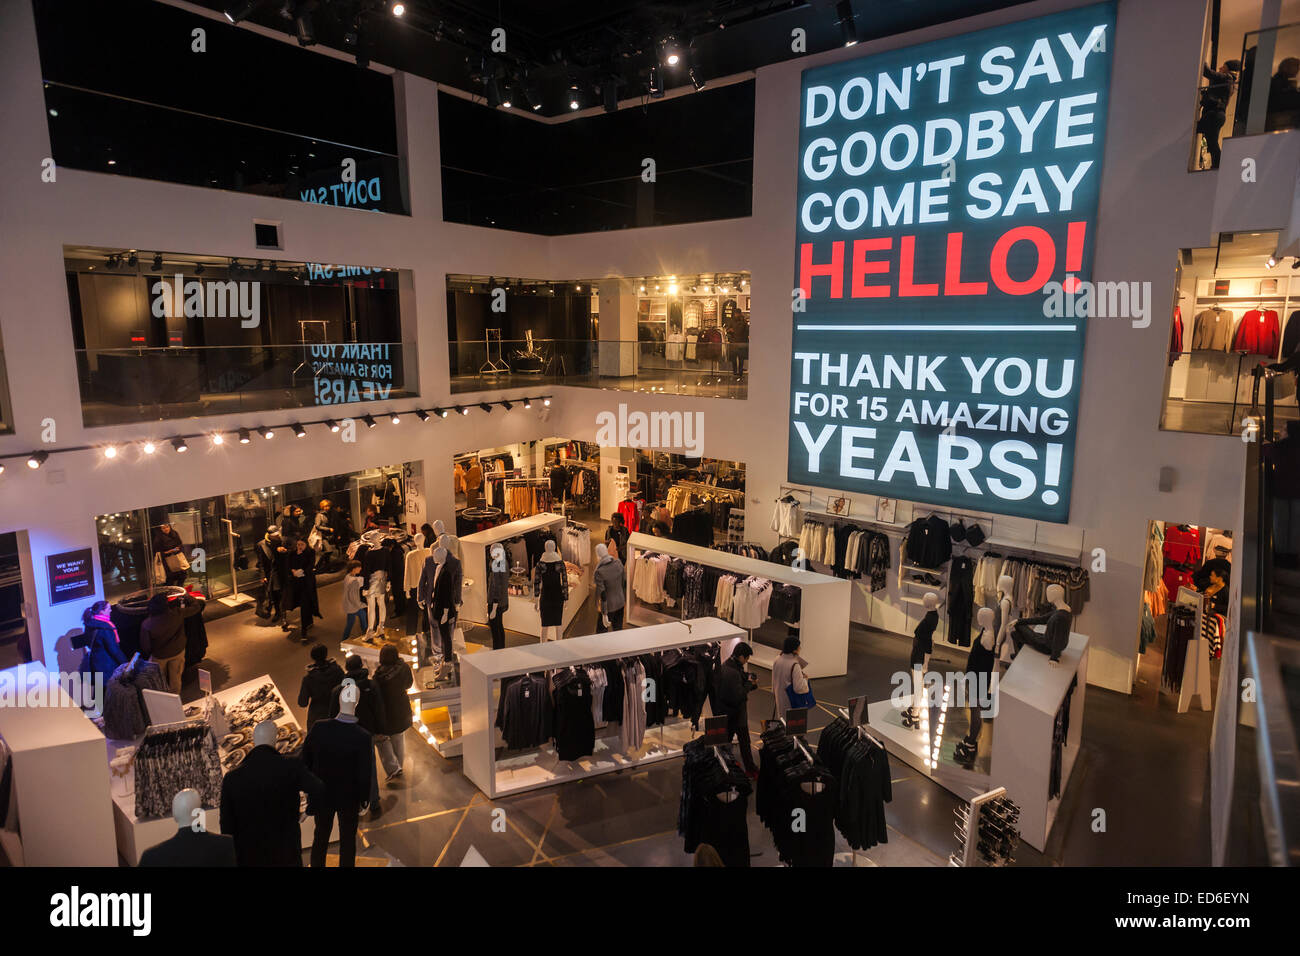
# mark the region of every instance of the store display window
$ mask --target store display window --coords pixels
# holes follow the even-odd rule
[[[599,449],[592,443],[560,438],[550,438],[516,443],[458,454],[453,457],[453,486],[456,502],[459,534],[471,534],[502,523],[542,513],[564,514],[575,519],[590,519],[599,516],[600,496]]]
[[[1300,353],[1300,278],[1293,269],[1279,266],[1273,255],[1279,238],[1275,232],[1222,234],[1216,247],[1181,250],[1176,269],[1176,297],[1170,320],[1165,396],[1160,426],[1167,430],[1230,435],[1248,433],[1261,412],[1260,376],[1266,367],[1285,362]],[[1280,421],[1297,418],[1295,375],[1286,372],[1277,376],[1275,417]]]

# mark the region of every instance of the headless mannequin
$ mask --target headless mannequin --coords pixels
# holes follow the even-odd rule
[[[995,623],[997,614],[993,608],[982,608],[976,613],[981,630],[968,657],[966,672],[969,679],[967,685],[967,709],[969,728],[968,736],[958,743],[954,756],[963,762],[972,763],[977,751],[979,738],[983,723],[982,711],[991,704],[991,677],[996,661],[995,648],[996,644]]]
[[[1046,599],[1053,608],[1048,614],[1018,620],[1011,631],[1017,654],[1025,644],[1051,657],[1049,663],[1053,667],[1059,666],[1059,658],[1068,643],[1072,610],[1064,599],[1064,588],[1056,583],[1046,588]],[[1045,625],[1045,632],[1040,634],[1033,627],[1038,624]]]
[[[922,599],[926,613],[915,629],[911,660],[912,674],[912,704],[902,712],[904,726],[911,727],[919,723],[921,708],[926,707],[923,676],[928,666],[932,651],[933,635],[938,623],[938,612],[939,598],[935,592],[927,592]]]
[[[488,572],[488,585],[487,592],[490,596],[501,595],[501,600],[490,602],[488,608],[488,622],[492,635],[493,649],[502,649],[505,645],[502,601],[508,601],[509,573],[509,566],[503,545],[494,543],[491,550]]]
[[[1015,582],[1010,575],[1000,575],[997,584],[998,621],[996,625],[995,648],[1002,663],[1009,663],[1012,656],[1013,643],[1010,639],[1012,624],[1012,600],[1010,595]]]
[[[554,541],[549,540],[545,542],[544,551],[540,559],[541,563],[552,564],[558,562],[562,563],[562,559],[558,552]],[[544,642],[552,640],[558,640],[560,636],[560,627],[556,625],[544,625],[541,629],[541,640]],[[534,609],[539,609],[542,595],[539,587],[533,598]],[[560,573],[563,574],[567,572],[561,566]]]

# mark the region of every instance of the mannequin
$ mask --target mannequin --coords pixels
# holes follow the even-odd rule
[[[144,851],[139,862],[140,867],[168,866],[209,867],[236,867],[235,843],[230,836],[207,833],[200,793],[193,789],[187,788],[175,793],[172,803],[172,814],[177,827],[177,833],[168,840]]]
[[[1046,599],[1053,609],[1047,614],[1018,620],[1011,631],[1016,655],[1025,644],[1050,656],[1050,666],[1058,667],[1061,654],[1068,645],[1072,612],[1064,599],[1064,588],[1058,584],[1052,584],[1046,588]],[[1044,625],[1044,632],[1040,633],[1033,627],[1040,624]]]
[[[559,639],[563,620],[564,605],[568,598],[568,580],[566,567],[552,539],[545,542],[544,551],[535,568],[533,577],[534,593],[534,607],[539,610],[541,618],[542,642]]]
[[[623,625],[625,598],[624,566],[618,558],[610,554],[605,543],[596,546],[596,566],[593,576],[598,612],[597,633],[621,629]]]
[[[383,636],[386,631],[388,571],[382,568],[377,568],[370,573],[366,589],[367,619],[369,626],[367,636]]]
[[[963,763],[972,764],[976,755],[983,722],[982,711],[992,704],[992,674],[996,659],[995,649],[996,643],[995,625],[997,614],[993,608],[982,608],[976,613],[981,632],[973,644],[966,663],[967,684],[966,688],[969,729],[967,736],[959,742],[955,750],[955,757]]]
[[[1013,604],[1010,596],[1015,583],[1012,576],[1004,574],[999,577],[997,584],[997,616],[994,628],[995,632],[995,648],[1002,663],[1006,664],[1010,662],[1012,655],[1012,642],[1010,638],[1012,623],[1012,612]]]
[[[323,783],[319,796],[312,796],[309,805],[315,819],[315,830],[311,851],[311,866],[324,867],[331,834],[337,817],[339,838],[338,865],[343,868],[355,866],[358,821],[362,809],[373,805],[377,792],[373,737],[357,721],[356,713],[360,692],[353,678],[344,678],[339,693],[339,712],[335,718],[318,721],[309,731],[302,752],[302,764]]]
[[[505,638],[503,616],[509,605],[509,564],[502,544],[493,544],[491,549],[487,581],[488,622],[492,637],[492,649],[502,649],[505,645]]]
[[[460,562],[441,545],[435,548],[426,562],[420,578],[417,597],[422,607],[426,608],[429,625],[423,665],[431,660],[441,673],[445,662],[454,662],[452,635],[458,614],[462,578]],[[436,642],[432,635],[436,628],[439,637]]]
[[[922,599],[926,613],[915,629],[911,656],[913,703],[902,712],[904,727],[912,727],[920,723],[920,709],[925,707],[923,675],[928,667],[933,645],[933,635],[939,620],[938,612],[939,598],[935,592],[927,592]]]
[[[462,560],[461,547],[459,540],[456,536],[445,531],[442,520],[435,520],[434,527],[437,544],[447,549],[449,553],[458,560]]]

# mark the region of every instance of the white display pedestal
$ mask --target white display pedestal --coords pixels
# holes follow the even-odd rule
[[[3,850],[13,866],[118,866],[103,735],[73,700],[56,685],[55,694],[46,696],[46,706],[0,706],[0,736],[11,751],[13,766],[11,798],[16,802],[19,830],[17,841],[6,833]],[[39,661],[0,672],[0,680],[12,683],[17,694],[25,698],[30,684],[38,680],[48,689],[49,673]]]
[[[1182,585],[1178,591],[1176,603],[1193,607],[1196,612],[1195,636],[1189,644],[1185,657],[1177,707],[1177,713],[1187,713],[1193,697],[1199,697],[1202,711],[1210,711],[1212,706],[1209,649],[1209,642],[1204,638],[1203,621],[1205,613],[1204,596],[1199,592]]]
[[[545,787],[568,781],[643,765],[679,756],[683,745],[695,736],[689,721],[680,720],[663,727],[648,727],[642,749],[627,754],[619,748],[617,724],[610,724],[612,730],[598,731],[594,754],[574,761],[560,761],[550,745],[497,761],[496,755],[499,733],[495,726],[496,704],[493,686],[503,678],[707,643],[732,641],[743,637],[743,631],[717,618],[704,618],[610,632],[468,655],[461,663],[464,732],[463,737],[464,774],[490,798]]]
[[[628,541],[626,622],[632,624],[652,624],[676,619],[647,605],[634,594],[631,585],[635,561],[639,553],[663,554],[727,572],[742,577],[755,576],[801,588],[800,655],[810,662],[806,672],[807,677],[841,676],[848,673],[848,646],[851,581],[809,571],[800,571],[788,566],[635,532]],[[751,641],[754,651],[751,663],[770,669],[780,652],[779,648]]]
[[[491,546],[537,530],[553,530],[558,538],[567,520],[562,515],[543,513],[514,521],[461,538],[463,570],[466,580],[460,619],[482,625],[487,623],[487,587]],[[534,598],[511,595],[503,620],[504,628],[540,638],[542,633],[540,612],[534,605]],[[590,569],[584,567],[576,587],[571,583],[568,600],[565,604],[560,632],[561,637],[585,601],[590,591]]]
[[[1089,637],[1073,632],[1057,666],[1051,666],[1049,657],[1028,646],[1021,650],[998,685],[997,714],[992,723],[992,755],[988,774],[965,769],[942,756],[936,768],[926,764],[933,753],[933,737],[937,728],[931,725],[929,739],[921,728],[902,727],[896,702],[888,699],[868,704],[868,729],[896,757],[964,800],[996,787],[1006,787],[1008,797],[1021,807],[1020,825],[1022,838],[1041,852],[1046,843],[1061,797],[1048,798],[1053,729],[1056,714],[1074,677],[1079,679],[1071,699],[1068,734],[1062,755],[1061,790],[1064,794],[1079,750],[1083,720]],[[960,736],[952,733],[950,745]]]
[[[113,821],[117,843],[117,853],[132,867],[138,865],[141,854],[147,849],[171,838],[177,830],[177,824],[170,816],[141,820],[135,816],[134,771],[127,773],[123,786],[126,792],[114,791],[112,795]],[[266,683],[271,683],[285,711],[276,721],[277,725],[299,724],[282,693],[267,674],[263,676],[214,693],[214,697],[227,709],[234,704],[246,693]],[[204,808],[206,828],[212,833],[220,833],[219,807]],[[314,833],[314,819],[309,814],[300,826],[303,846],[310,847]],[[108,756],[111,761],[119,747],[130,745],[130,741],[110,741]],[[331,838],[337,840],[337,820]]]

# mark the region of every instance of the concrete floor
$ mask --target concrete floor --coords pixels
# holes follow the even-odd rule
[[[383,789],[383,816],[363,823],[363,857],[377,865],[460,865],[473,850],[493,866],[686,866],[692,863],[675,831],[682,764],[673,759],[636,771],[611,774],[489,802],[460,772],[460,759],[443,759],[411,732],[404,778]],[[1018,865],[1208,865],[1208,752],[1210,713],[1175,714],[1172,702],[1142,685],[1132,697],[1088,687],[1082,749],[1045,854],[1021,844]],[[888,806],[889,842],[857,855],[857,865],[943,866],[956,845],[953,828],[954,795],[892,758],[894,799]],[[208,662],[217,689],[270,673],[293,704],[308,657],[307,648],[245,611],[210,622]],[[850,676],[815,680],[812,686],[822,707],[830,709],[864,693],[876,700],[889,695],[891,675],[906,668],[910,640],[854,625],[850,637]],[[320,589],[324,614],[312,637],[334,644],[343,626],[338,583]],[[750,839],[754,866],[779,865],[770,837],[751,812]],[[751,696],[750,725],[755,738],[773,703],[766,685]],[[589,602],[576,617],[568,635],[594,632],[594,610]],[[811,736],[830,719],[825,709],[810,714]],[[471,642],[489,644],[486,628],[473,627],[467,636]],[[836,865],[854,865],[854,854],[841,843]],[[493,828],[493,810],[505,809],[505,833]],[[187,675],[186,700],[198,695],[194,673]],[[1105,811],[1105,830],[1093,830],[1097,809]],[[510,643],[527,643],[533,639],[510,633]],[[756,669],[761,685],[770,679],[769,671]],[[935,660],[936,669],[961,662]]]

